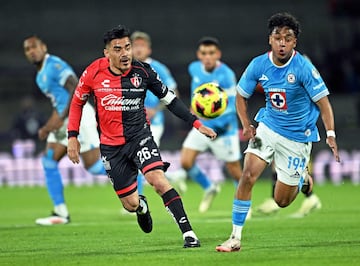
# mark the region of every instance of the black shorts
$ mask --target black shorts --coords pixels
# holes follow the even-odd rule
[[[120,198],[131,194],[137,190],[137,177],[139,168],[143,174],[151,170],[158,169],[164,169],[164,164],[161,158],[159,149],[153,139],[152,134],[142,134],[139,138],[135,138],[131,141],[119,146],[112,146],[101,144],[100,147],[102,159],[104,166],[109,178],[113,185],[115,191]]]

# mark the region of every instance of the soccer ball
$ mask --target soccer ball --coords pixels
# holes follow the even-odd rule
[[[216,84],[214,83],[205,83],[196,88],[193,93],[191,101],[191,106],[194,113],[198,116],[202,118],[209,119],[215,118],[221,115],[225,110],[227,106],[228,102],[228,97],[225,91]]]

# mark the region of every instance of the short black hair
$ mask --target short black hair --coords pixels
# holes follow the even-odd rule
[[[201,38],[198,42],[198,46],[203,45],[214,45],[218,48],[220,48],[220,43],[218,39],[214,37],[209,36],[205,36]]]
[[[129,37],[130,39],[130,31],[123,25],[119,25],[105,32],[103,39],[105,45],[109,44],[112,40],[116,39],[120,39],[125,37]]]
[[[25,36],[24,40],[31,39],[29,38],[34,38],[41,42],[41,43],[45,43],[42,38],[41,38],[36,34],[32,34]]]
[[[281,13],[277,13],[271,16],[268,21],[268,25],[269,35],[271,35],[274,29],[274,28],[278,27],[282,28],[283,27],[287,27],[293,30],[296,38],[297,38],[301,31],[299,22],[294,16],[289,13],[285,12]]]

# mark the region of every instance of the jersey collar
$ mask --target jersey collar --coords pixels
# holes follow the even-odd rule
[[[296,54],[296,50],[293,50],[292,54],[288,61],[286,62],[287,63],[281,66],[276,65],[273,61],[273,52],[271,51],[269,51],[268,55],[269,59],[274,66],[278,68],[283,68],[289,65],[291,61],[295,55]]]

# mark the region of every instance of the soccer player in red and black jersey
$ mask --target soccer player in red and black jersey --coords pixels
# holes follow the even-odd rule
[[[136,212],[139,225],[144,232],[148,233],[152,231],[152,220],[146,198],[137,194],[137,177],[139,168],[148,182],[162,198],[166,208],[176,221],[183,235],[184,247],[200,247],[200,242],[193,231],[184,209],[181,198],[165,177],[164,173],[169,164],[162,161],[159,149],[154,141],[151,133],[144,106],[144,101],[147,89],[154,93],[170,111],[199,130],[203,134],[212,139],[216,138],[216,134],[212,129],[202,125],[195,115],[190,113],[187,108],[160,80],[157,74],[148,64],[133,60],[130,33],[126,27],[120,25],[104,33],[104,57],[96,60],[86,68],[82,75],[72,99],[69,115],[68,132],[69,141],[68,146],[68,156],[73,163],[79,163],[79,143],[78,139],[80,119],[82,115],[82,107],[90,96],[94,96],[100,139],[100,147],[103,163],[114,188],[124,207],[130,212]]]

